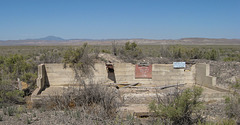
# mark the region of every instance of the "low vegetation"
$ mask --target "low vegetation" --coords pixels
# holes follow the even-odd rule
[[[85,87],[85,83],[84,78],[91,78],[93,75],[94,65],[98,56],[98,52],[91,50],[87,43],[85,43],[82,47],[76,48],[69,48],[69,49],[65,51],[63,59],[64,65],[65,68],[67,64],[68,65],[74,70],[75,74],[75,78],[79,84],[84,85]]]
[[[102,119],[107,118],[107,119],[111,118],[115,118],[117,111],[117,109],[121,104],[119,100],[119,94],[117,93],[115,88],[111,88],[97,84],[90,83],[90,84],[85,87],[81,87],[75,88],[70,87],[65,91],[64,91],[63,95],[51,96],[45,98],[44,101],[40,102],[35,105],[39,108],[42,108],[59,110],[65,110],[65,109],[69,110],[73,108],[81,108],[85,110],[85,112],[89,112],[89,113]]]
[[[37,65],[43,63],[64,63],[66,67],[68,65],[74,69],[76,73],[76,77],[79,81],[79,83],[84,84],[84,80],[79,78],[84,77],[89,78],[92,76],[91,71],[94,70],[94,64],[98,58],[98,53],[104,53],[111,54],[127,62],[135,63],[146,59],[146,57],[160,59],[166,58],[170,60],[169,63],[173,61],[190,61],[196,59],[200,59],[216,61],[240,61],[240,46],[194,46],[172,45],[160,45],[156,46],[144,45],[139,45],[135,42],[128,42],[123,45],[113,42],[112,46],[92,46],[85,44],[81,46],[50,46],[44,47],[40,46],[36,47],[26,47],[22,46],[16,47],[0,47],[0,109],[4,112],[0,112],[0,122],[4,122],[9,117],[15,117],[22,120],[24,124],[28,124],[37,123],[36,113],[31,113],[35,111],[39,114],[49,111],[49,115],[59,118],[57,121],[51,121],[52,124],[136,124],[140,123],[137,119],[130,115],[125,118],[118,114],[118,108],[121,104],[119,100],[119,96],[115,88],[106,87],[95,84],[91,84],[87,86],[83,86],[78,88],[68,88],[68,91],[61,96],[48,97],[46,103],[46,107],[40,107],[36,109],[26,109],[17,107],[16,104],[24,105],[26,95],[29,95],[36,86],[37,70]],[[194,86],[194,88],[181,91],[177,91],[173,94],[168,95],[164,98],[160,98],[149,105],[149,107],[154,115],[153,119],[150,123],[154,122],[156,124],[208,124],[204,116],[201,111],[206,105],[199,99],[202,93],[202,89]],[[225,101],[226,107],[226,114],[228,118],[213,124],[235,124],[236,121],[239,121],[240,116],[239,81],[233,86],[233,96],[227,97]],[[23,91],[19,90],[17,79],[19,79],[30,86],[29,91]],[[65,116],[67,120],[61,119]]]
[[[147,48],[143,47],[144,49],[142,49],[145,54],[146,55],[152,57],[164,57],[169,58],[175,60],[189,61],[191,59],[200,59],[215,60],[219,60],[221,55],[222,57],[223,55],[218,48],[214,47],[208,48],[210,47],[205,48],[205,47],[192,46],[174,45],[162,45],[164,46],[159,46],[159,48],[151,47],[150,49],[146,50],[145,49]]]
[[[22,103],[24,102],[23,98],[24,94],[24,92],[19,90],[17,80],[18,77],[19,79],[29,84],[30,85],[34,86],[35,80],[37,77],[36,71],[37,65],[31,60],[26,57],[21,55],[16,54],[14,55],[4,56],[0,56],[0,99],[0,103]]]
[[[200,97],[202,93],[202,88],[196,87],[191,88],[193,89],[188,89],[181,91],[177,90],[172,94],[170,94],[162,98],[159,95],[156,103],[154,100],[149,106],[150,111],[152,111],[156,117],[157,117],[156,122],[160,123],[169,124],[195,124],[199,122],[204,122],[204,119],[201,110],[203,107],[203,102],[199,100]]]
[[[236,84],[235,82],[232,86],[232,91],[233,91],[230,96],[229,96],[225,98],[226,108],[226,114],[228,117],[229,118],[235,119],[236,120],[240,122],[240,84],[239,80],[236,80]]]
[[[135,42],[129,43],[131,42],[126,42],[124,46],[121,48],[119,54],[120,52],[120,58],[121,58],[126,62],[136,63],[136,61],[143,58],[144,56],[142,51]],[[113,51],[116,51],[114,49],[113,49]],[[112,52],[114,53],[116,52],[114,52]]]

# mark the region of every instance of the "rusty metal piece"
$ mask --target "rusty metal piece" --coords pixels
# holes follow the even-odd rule
[[[136,65],[135,66],[135,78],[138,79],[142,79],[140,78],[147,79],[151,79],[152,77],[152,65],[150,64],[138,64]]]

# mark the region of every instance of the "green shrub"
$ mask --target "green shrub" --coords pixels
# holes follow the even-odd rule
[[[17,90],[10,85],[10,81],[9,83],[5,83],[1,82],[3,83],[0,82],[0,103],[22,103],[24,102],[23,95],[24,97],[24,92],[19,90]]]
[[[120,57],[127,62],[135,63],[135,60],[138,60],[143,58],[144,56],[142,51],[135,42],[131,43],[130,42],[126,42],[124,47],[120,50]]]
[[[25,107],[23,106],[18,106],[16,110],[17,112],[17,113],[21,114],[22,113],[27,113],[27,111]]]
[[[7,115],[7,108],[4,107],[3,110],[4,115]]]
[[[238,60],[234,57],[225,57],[223,60],[223,61],[227,62],[231,61],[229,62],[234,61]]]
[[[225,109],[226,113],[229,118],[234,118],[240,122],[240,84],[239,80],[237,80],[235,81],[237,82],[232,85],[233,93],[231,93],[232,95],[225,98],[225,102],[226,106]]]
[[[7,106],[8,105],[4,103],[0,103],[0,109],[1,109]]]
[[[0,115],[0,121],[3,121],[3,115]]]
[[[66,66],[66,64],[69,64],[71,68],[72,67],[75,72],[76,79],[79,80],[81,76],[82,77],[88,77],[92,76],[92,69],[94,69],[95,59],[97,58],[97,54],[90,51],[88,46],[86,42],[82,47],[75,49],[71,48],[67,50],[64,54],[64,58],[63,63],[64,61],[64,66]]]
[[[216,124],[220,125],[236,125],[236,121],[233,119],[224,119]]]
[[[27,60],[27,58],[28,57],[16,54],[15,55],[1,56],[0,57],[0,103],[22,103],[24,102],[23,98],[24,94],[24,92],[18,90],[18,87],[17,78],[20,78],[20,80],[25,82],[29,84],[35,84],[35,80],[37,77],[36,73],[37,69],[37,65],[33,62],[29,60]]]
[[[216,49],[212,49],[210,50],[205,52],[204,55],[205,59],[212,60],[217,60],[219,57],[219,53]]]
[[[153,102],[149,104],[149,108],[159,119],[161,121],[164,123],[169,124],[169,123],[174,124],[193,124],[199,122],[197,121],[202,121],[204,120],[202,116],[200,111],[203,107],[202,103],[199,99],[202,93],[203,89],[198,87],[194,87],[191,89],[187,89],[182,92],[176,92],[172,95],[169,95],[163,99],[157,99],[160,100],[156,103],[154,100]]]
[[[40,60],[41,63],[60,63],[62,60],[62,54],[63,53],[59,52],[60,51],[56,49],[52,49],[50,50],[46,50],[41,53]]]
[[[33,117],[36,117],[37,116],[35,112],[33,113]],[[56,111],[55,114],[56,116]]]
[[[219,50],[214,48],[194,47],[190,46],[176,45],[171,45],[167,46],[161,46],[160,49],[160,54],[163,58],[164,57],[175,59],[181,60],[185,61],[191,59],[203,59],[214,60],[218,60],[220,56],[220,54]]]
[[[13,107],[7,107],[7,111],[9,116],[13,116],[17,111],[16,107],[12,106]]]
[[[37,78],[37,72],[35,73],[27,72],[29,73],[26,73],[21,76],[21,80],[26,82],[27,83],[34,83],[36,78]]]
[[[112,52],[110,50],[102,49],[101,51],[102,53],[106,53],[110,54]]]
[[[222,120],[214,122],[212,121],[210,121],[202,123],[200,121],[196,124],[199,125],[236,125],[236,121],[232,119],[222,119]]]
[[[223,59],[225,62],[230,61],[240,61],[240,54],[236,54],[232,53],[231,54],[227,54],[227,57],[223,57],[225,58]]]
[[[39,106],[45,106],[41,108],[52,109],[58,109],[65,110],[67,114],[68,112],[71,108],[78,107],[80,107],[86,110],[87,110],[88,113],[97,115],[102,118],[112,118],[116,117],[117,109],[120,105],[119,96],[115,88],[111,88],[100,84],[95,84],[91,83],[81,88],[73,88],[69,87],[61,96],[52,96],[46,97],[44,101],[40,102]]]
[[[28,118],[28,116],[26,120],[27,124],[31,124],[32,122],[32,118]]]
[[[20,102],[24,102],[23,98],[24,94],[24,92],[19,90],[12,90],[14,91],[10,91],[6,92],[6,95],[5,93],[7,100],[11,100],[13,102],[17,102],[15,103]]]

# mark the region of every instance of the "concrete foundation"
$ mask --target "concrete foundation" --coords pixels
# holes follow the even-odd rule
[[[156,91],[163,95],[166,93],[174,92],[174,87],[162,90],[156,88],[175,84],[179,84],[183,85],[182,87],[187,88],[191,87],[196,84],[201,85],[204,90],[201,99],[212,102],[210,101],[222,100],[227,93],[224,89],[216,89],[216,77],[209,76],[210,69],[209,64],[197,64],[193,65],[187,70],[182,68],[178,69],[174,68],[172,64],[152,64],[149,69],[145,67],[139,70],[136,67],[136,65],[128,63],[118,63],[110,64],[100,63],[96,63],[94,67],[92,79],[83,78],[86,84],[90,82],[107,85],[113,84],[122,85],[128,84],[141,83],[140,85],[131,88],[127,87],[123,87],[118,90],[121,100],[124,100],[124,105],[118,110],[125,112],[129,112],[133,114],[144,114],[148,113],[148,106],[151,101],[157,98]],[[50,96],[60,96],[70,88],[75,88],[79,87],[79,84],[75,78],[75,72],[71,67],[67,66],[64,69],[63,64],[42,64],[38,66],[38,75],[37,84],[38,88],[35,90],[31,96],[31,101],[34,103],[40,102],[42,98]],[[136,72],[138,72],[137,76],[138,75],[142,77],[136,77]],[[181,86],[177,87],[181,88]],[[146,73],[147,75],[143,74]]]
[[[183,69],[177,69],[173,68],[173,64],[151,64],[151,78],[135,78],[135,65],[128,63],[113,63],[113,69],[110,73],[105,63],[95,63],[95,70],[93,70],[93,76],[90,80],[94,83],[105,84],[115,83],[126,84],[141,83],[142,86],[164,86],[169,85],[187,83],[185,84],[191,85],[195,83],[207,87],[211,87],[216,85],[216,77],[209,76],[210,68],[208,64],[198,64],[191,66],[191,68],[187,70]],[[39,95],[44,95],[51,94],[50,91],[57,90],[61,90],[61,92],[63,87],[64,88],[71,86],[79,86],[75,78],[75,72],[71,67],[67,66],[64,68],[63,64],[42,64],[38,66],[38,74],[37,85],[38,87],[32,95],[32,97]],[[83,78],[88,85],[90,79]]]

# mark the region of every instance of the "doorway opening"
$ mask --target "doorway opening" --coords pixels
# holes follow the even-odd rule
[[[108,74],[108,78],[114,82],[115,84],[116,82],[116,80],[114,70],[114,65],[111,63],[107,63],[106,66]]]

